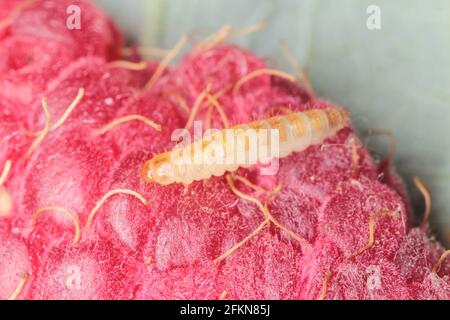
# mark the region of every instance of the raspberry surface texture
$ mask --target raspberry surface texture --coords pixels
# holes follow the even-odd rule
[[[248,50],[223,42],[207,50],[193,50],[185,54],[178,66],[168,66],[159,72],[160,61],[147,61],[147,68],[140,70],[115,65],[124,46],[121,33],[110,19],[89,1],[37,0],[17,11],[21,1],[7,0],[0,10],[0,72],[0,177],[0,271],[0,299],[427,299],[450,299],[450,258],[445,260],[445,248],[434,240],[426,225],[413,225],[412,211],[402,180],[388,164],[376,162],[352,126],[342,129],[333,138],[281,159],[277,175],[262,176],[258,167],[240,169],[231,176],[214,177],[185,186],[177,184],[166,186],[144,183],[140,169],[147,159],[173,148],[172,133],[186,125],[199,96],[207,90],[220,104],[223,114],[205,98],[194,118],[202,122],[203,127],[224,128],[224,114],[230,126],[283,113],[281,106],[292,111],[338,107],[288,79],[264,73],[247,81],[237,90],[232,90],[236,83],[256,70],[270,68],[264,60]],[[66,8],[71,5],[81,6],[83,29],[68,30]],[[157,76],[156,82],[149,88],[146,83]],[[256,200],[250,201],[239,192]]]

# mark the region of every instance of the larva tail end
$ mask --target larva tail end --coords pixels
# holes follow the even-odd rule
[[[344,108],[341,107],[338,109],[341,116],[342,120],[345,125],[349,125],[348,124],[350,120],[351,113],[349,111]]]
[[[327,115],[328,120],[330,127],[339,129],[349,125],[350,119],[350,112],[349,112],[345,109],[341,107],[337,107],[339,108],[326,109],[325,111]]]

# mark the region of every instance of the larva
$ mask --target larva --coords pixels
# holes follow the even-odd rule
[[[260,133],[277,131],[278,135],[278,157],[283,158],[294,152],[300,152],[312,145],[321,143],[326,139],[333,136],[341,129],[348,125],[349,119],[349,113],[341,108],[331,108],[329,109],[313,109],[303,112],[296,112],[235,126],[229,129],[218,130],[212,134],[184,147],[157,155],[145,163],[142,169],[143,178],[146,182],[167,185],[174,183],[180,183],[189,184],[195,181],[207,179],[213,176],[221,176],[226,172],[236,171],[240,167],[247,168],[258,163],[266,163],[272,159],[266,159],[270,148],[275,147],[265,134],[255,134],[258,152],[250,145],[256,141],[250,139],[249,131]],[[225,161],[232,158],[233,162]],[[233,139],[235,143],[228,143]]]

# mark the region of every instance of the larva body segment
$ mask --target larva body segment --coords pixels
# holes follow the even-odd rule
[[[240,167],[246,168],[259,163],[267,163],[274,157],[270,151],[277,149],[279,158],[287,157],[294,152],[300,152],[312,145],[321,143],[326,139],[333,136],[341,129],[348,125],[349,113],[340,107],[332,109],[313,109],[303,112],[297,112],[248,123],[217,131],[208,136],[198,140],[188,146],[158,155],[145,163],[142,172],[145,181],[166,185],[173,183],[180,183],[189,184],[195,181],[207,179],[213,176],[221,176],[226,172],[234,172]],[[272,133],[276,131],[276,140],[272,139]]]

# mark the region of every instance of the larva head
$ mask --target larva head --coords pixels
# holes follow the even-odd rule
[[[170,157],[169,153],[163,153],[156,156],[149,160],[143,165],[142,172],[142,176],[144,180],[148,183],[157,183],[163,185],[168,185],[175,182],[174,179],[170,161]]]

